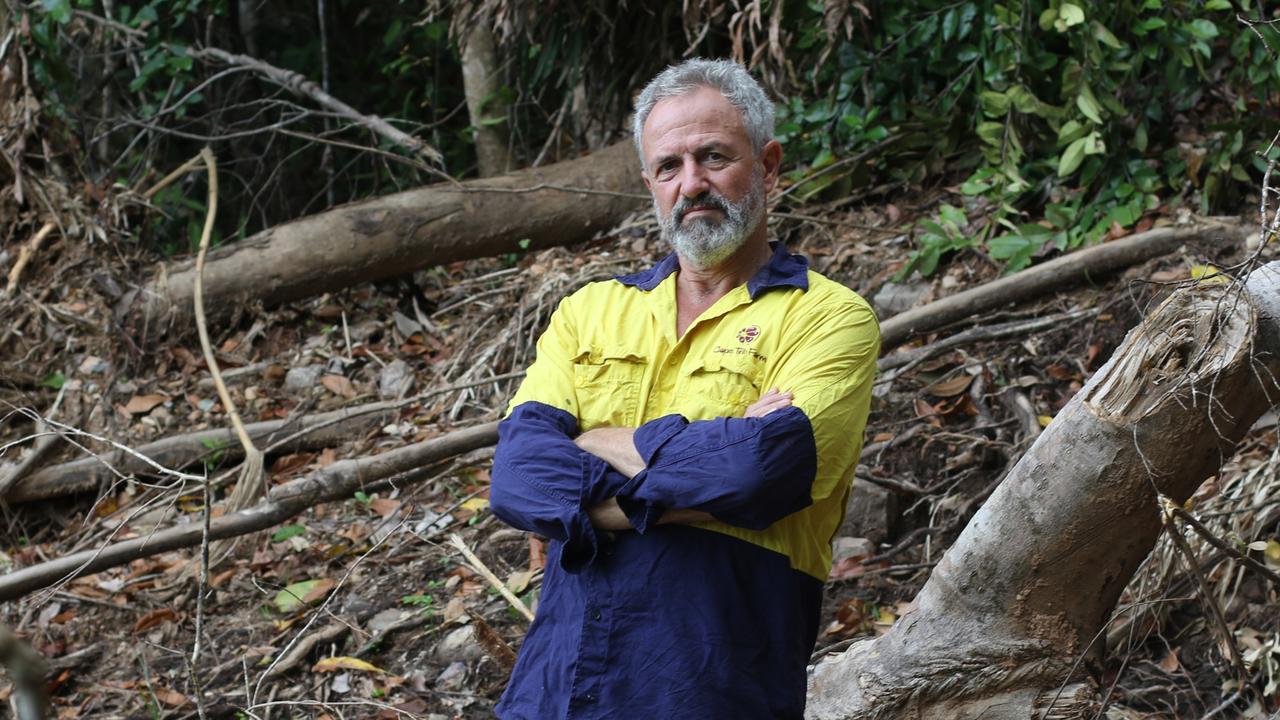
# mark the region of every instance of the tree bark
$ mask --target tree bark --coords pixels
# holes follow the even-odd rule
[[[226,248],[209,253],[205,269],[205,304],[211,317],[226,316],[240,303],[255,300],[274,305],[440,264],[528,249],[534,250],[586,240],[644,205],[644,195],[632,145],[624,141],[577,160],[489,179],[437,185],[352,204],[275,227]],[[186,323],[191,314],[194,270],[190,261],[165,266],[141,291],[130,293],[117,310],[118,316],[129,319],[137,331]]]
[[[1253,272],[1246,286],[1203,283],[1176,292],[1128,336],[1114,355],[1058,415],[961,534],[917,597],[915,610],[901,618],[889,633],[820,663],[811,676],[808,717],[817,720],[909,717],[917,720],[983,718],[1019,720],[1090,717],[1098,698],[1087,671],[1103,650],[1099,636],[1126,584],[1153,546],[1161,530],[1160,495],[1181,504],[1225,459],[1254,421],[1280,397],[1280,262]]]
[[[490,177],[510,171],[513,167],[509,144],[509,135],[506,130],[507,108],[500,95],[502,85],[492,31],[483,18],[474,20],[462,44],[462,67],[465,96],[476,148],[480,177]]]

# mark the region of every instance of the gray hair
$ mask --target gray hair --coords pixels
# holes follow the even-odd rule
[[[646,86],[637,99],[633,125],[633,139],[643,167],[642,131],[647,118],[656,104],[663,99],[685,95],[701,87],[709,87],[717,90],[740,111],[745,129],[754,151],[757,155],[774,136],[774,106],[760,86],[742,65],[730,60],[709,60],[696,58],[669,67],[658,75]]]

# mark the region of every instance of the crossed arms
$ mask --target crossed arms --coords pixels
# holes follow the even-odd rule
[[[690,421],[677,414],[658,417],[635,428],[603,427],[580,433],[576,359],[587,345],[577,334],[596,320],[584,320],[573,297],[563,302],[538,344],[538,355],[499,430],[490,495],[491,510],[507,524],[563,542],[560,563],[570,570],[595,558],[597,530],[633,530],[642,534],[657,524],[714,521],[749,530],[760,530],[812,504],[844,496],[857,455],[870,397],[879,337],[874,317],[864,304],[847,303],[807,310],[784,350],[779,351],[769,382],[786,388],[790,393],[767,392],[741,416]]]
[[[588,431],[577,436],[574,441],[579,448],[607,462],[613,469],[631,479],[647,468],[634,443],[634,429],[618,427],[602,427]],[[614,496],[588,509],[588,515],[593,526],[599,529],[616,531],[634,529],[631,521],[623,511]],[[763,417],[776,410],[791,406],[793,395],[775,389],[770,390],[745,410],[743,418]],[[688,524],[715,520],[714,516],[705,511],[683,508],[669,508],[658,519],[659,524],[679,523]]]

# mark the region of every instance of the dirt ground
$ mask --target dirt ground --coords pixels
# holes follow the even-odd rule
[[[372,484],[345,501],[321,505],[269,531],[244,537],[209,572],[207,601],[199,606],[200,548],[159,553],[110,570],[57,583],[0,606],[0,620],[47,658],[49,689],[59,718],[331,718],[489,718],[528,622],[480,573],[482,563],[527,607],[536,607],[545,545],[539,539],[506,527],[486,510],[490,448]],[[346,458],[370,455],[499,418],[556,300],[584,283],[639,269],[666,254],[650,220],[636,216],[606,237],[582,246],[451,265],[281,308],[248,307],[211,332],[234,401],[247,423],[403,399],[391,419],[335,443],[267,456],[269,483],[284,483]],[[849,519],[841,531],[815,656],[883,631],[904,613],[940,556],[1012,464],[1150,306],[1197,265],[1228,266],[1244,249],[1207,245],[965,323],[964,327],[1067,314],[1052,328],[1016,337],[964,344],[881,374]],[[0,343],[1,463],[16,464],[37,445],[35,413],[130,447],[228,423],[193,334],[139,336],[123,331],[112,314],[114,300],[141,277],[146,264],[111,243],[51,247],[27,272],[25,302],[5,302],[10,322]],[[1206,544],[1196,545],[1213,594],[1206,598],[1164,539],[1132,584],[1109,631],[1105,684],[1113,718],[1236,717],[1246,711],[1231,669],[1219,646],[1228,639],[1241,649],[1261,698],[1258,711],[1280,710],[1280,590]],[[817,210],[777,222],[776,232],[818,269],[874,300],[881,317],[997,278],[998,266],[978,251],[961,251],[929,278],[892,282],[910,250],[909,223],[939,200],[928,194],[895,205]],[[77,495],[4,507],[0,571],[7,572],[174,524],[200,522],[204,506],[199,484],[170,472],[114,476]],[[1280,512],[1275,414],[1260,423],[1225,469],[1199,493],[1196,511],[1217,533],[1279,568]],[[215,478],[218,497],[235,481],[238,456],[234,443],[207,443],[202,454],[170,469]],[[45,468],[96,453],[109,463],[116,458],[103,442],[64,430],[38,464]],[[956,327],[913,341],[921,348],[964,328]],[[455,534],[479,559],[467,560],[449,538]],[[1231,638],[1213,622],[1214,606],[1222,608]],[[0,699],[13,690],[0,675]]]

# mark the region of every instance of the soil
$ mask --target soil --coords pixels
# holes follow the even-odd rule
[[[320,506],[271,531],[246,537],[208,573],[208,596],[199,606],[200,549],[167,552],[40,591],[0,607],[0,620],[47,658],[49,689],[59,718],[311,717],[490,718],[528,623],[447,540],[454,532],[528,607],[537,605],[544,543],[499,523],[485,508],[491,451],[481,451],[390,481],[373,484],[347,501]],[[270,310],[246,306],[232,322],[210,329],[234,400],[247,422],[441,391],[402,407],[396,421],[332,447],[267,458],[270,483],[282,483],[344,458],[371,454],[500,417],[519,379],[492,379],[523,369],[557,299],[586,282],[636,270],[666,254],[650,220],[637,216],[596,241],[580,246],[451,265]],[[929,358],[879,387],[870,421],[855,502],[892,496],[884,513],[845,526],[824,609],[819,654],[887,629],[904,612],[942,553],[1034,436],[1010,396],[1021,393],[1033,411],[1032,426],[1050,420],[1155,301],[1196,264],[1230,265],[1242,248],[1194,248],[1109,278],[966,323],[980,325],[1086,309],[1093,314],[1047,332],[961,347]],[[34,414],[50,413],[67,425],[132,447],[165,436],[228,424],[192,331],[176,338],[121,333],[111,310],[122,289],[142,278],[149,257],[116,244],[64,241],[49,248],[26,272],[24,301],[5,300],[11,329],[0,343],[0,400],[10,409],[0,427],[1,463],[17,463],[33,446]],[[1204,597],[1163,544],[1135,580],[1125,602],[1136,618],[1111,648],[1103,678],[1115,718],[1199,717],[1235,692]],[[908,253],[911,221],[938,202],[937,192],[892,205],[803,211],[821,220],[781,220],[775,231],[819,270],[881,304],[895,295],[920,304],[998,277],[999,266],[975,249],[954,254],[931,278],[892,282]],[[159,473],[107,482],[93,494],[4,508],[4,572],[176,523],[200,521],[204,500],[195,483]],[[1259,426],[1199,501],[1249,535],[1232,538],[1239,545],[1280,535],[1274,495],[1259,495],[1276,467],[1275,417]],[[1279,591],[1223,556],[1202,564],[1226,610],[1235,643],[1258,650],[1250,666],[1259,689],[1280,677]],[[222,478],[219,497],[236,477],[232,451],[212,446],[182,470]],[[105,449],[96,440],[62,436],[41,467]],[[962,328],[951,328],[915,342],[922,346]],[[1276,710],[1275,687],[1258,707]],[[1220,716],[1233,718],[1248,702],[1242,700]],[[0,699],[13,690],[0,675]]]

